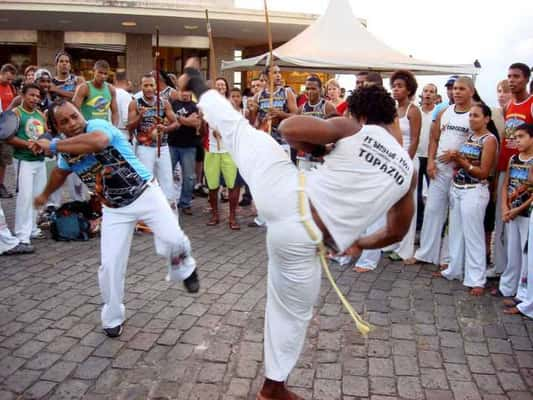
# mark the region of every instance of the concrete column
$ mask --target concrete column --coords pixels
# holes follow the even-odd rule
[[[149,34],[128,34],[126,36],[127,53],[126,51],[126,68],[128,79],[132,81],[135,90],[140,89],[140,79],[143,74],[151,71],[153,67],[152,48],[152,36]]]
[[[55,67],[55,56],[58,50],[64,49],[64,31],[37,31],[37,65],[48,69],[52,73],[54,73]]]
[[[234,51],[238,48],[236,45],[235,40],[231,39],[221,38],[217,38],[215,37],[213,41],[216,54],[216,62],[218,74],[224,76],[228,81],[231,88],[234,83],[234,76],[232,71],[221,71],[222,60],[229,61],[234,60]]]

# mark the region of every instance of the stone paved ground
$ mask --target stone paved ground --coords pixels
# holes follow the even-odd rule
[[[245,227],[239,232],[230,232],[225,224],[209,229],[203,225],[208,217],[202,213],[203,199],[195,209],[195,217],[182,217],[183,224],[192,241],[200,270],[202,288],[198,295],[187,294],[180,284],[164,282],[165,263],[154,254],[151,235],[135,235],[126,282],[126,303],[128,318],[123,335],[118,339],[105,338],[99,326],[100,297],[97,284],[98,240],[82,243],[60,243],[49,240],[36,242],[36,255],[0,258],[0,399],[207,399],[254,399],[262,378],[262,336],[266,271],[265,264],[264,231]],[[366,340],[358,335],[327,281],[323,281],[320,299],[299,364],[290,377],[288,384],[308,400],[354,399],[517,400],[533,399],[533,322],[517,316],[503,316],[499,302],[488,296],[477,299],[470,298],[460,284],[431,278],[432,268],[389,264],[374,272],[360,275],[333,265],[333,271],[341,288],[350,300],[377,328]],[[4,208],[12,220],[14,201],[3,201]]]

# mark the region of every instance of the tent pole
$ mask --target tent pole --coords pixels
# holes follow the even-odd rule
[[[266,24],[269,49],[269,96],[269,112],[273,107],[273,94],[274,90],[273,71],[273,52],[272,35],[269,17],[268,9],[267,0],[264,0],[264,8]],[[268,120],[268,132],[271,136],[272,132],[272,120],[270,117]]]

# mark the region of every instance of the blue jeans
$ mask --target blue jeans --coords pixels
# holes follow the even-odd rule
[[[169,146],[172,164],[172,170],[174,170],[177,162],[179,162],[182,170],[182,178],[183,182],[181,194],[178,205],[181,208],[189,208],[192,204],[192,198],[196,177],[195,173],[196,151],[196,147],[181,147]]]

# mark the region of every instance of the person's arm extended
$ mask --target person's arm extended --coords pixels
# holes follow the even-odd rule
[[[431,179],[435,179],[436,170],[436,166],[435,164],[438,145],[440,138],[441,131],[440,127],[441,121],[441,117],[444,112],[444,109],[437,115],[436,120],[432,122],[430,133],[430,138],[428,150],[428,164],[427,168],[428,174]]]
[[[89,133],[80,135],[57,141],[57,152],[78,155],[100,152],[108,146],[110,141],[109,137],[106,133],[99,131],[94,131]],[[50,144],[51,142],[45,139],[41,139],[36,142],[36,144],[47,153],[50,149]]]
[[[16,136],[13,136],[6,140],[6,143],[18,149],[30,149],[30,142],[27,141],[20,138]]]
[[[422,116],[420,109],[416,106],[410,106],[409,112],[407,116],[409,121],[410,129],[410,147],[409,145],[408,153],[411,159],[415,157],[417,149],[419,144]]]
[[[494,136],[489,138],[487,138],[483,145],[483,151],[481,159],[481,164],[478,166],[473,166],[465,157],[459,156],[455,159],[456,163],[462,168],[470,175],[476,178],[484,180],[488,178],[493,167],[496,156],[497,148],[497,140]]]
[[[361,127],[354,119],[342,117],[337,117],[324,120],[309,116],[292,116],[281,123],[278,129],[285,139],[291,146],[304,143],[314,145],[324,145],[337,142],[338,140],[351,135],[359,131]]]
[[[111,94],[111,102],[110,106],[111,112],[111,121],[114,126],[118,126],[119,122],[119,116],[117,99],[115,87],[111,85],[109,85],[109,89]]]
[[[414,214],[414,198],[417,179],[417,173],[414,172],[409,190],[398,202],[391,207],[387,214],[387,219],[385,227],[370,235],[358,239],[345,252],[344,254],[358,256],[363,249],[379,249],[394,243],[401,241],[408,231],[410,225]]]
[[[89,89],[87,84],[85,83],[84,83],[78,86],[77,86],[73,97],[72,98],[72,102],[77,108],[81,110],[81,105],[82,107],[83,102],[88,95],[89,93]]]
[[[72,172],[56,167],[52,171],[45,187],[42,193],[35,198],[34,203],[35,208],[39,208],[44,206],[50,195],[53,193],[63,185],[68,176]]]

